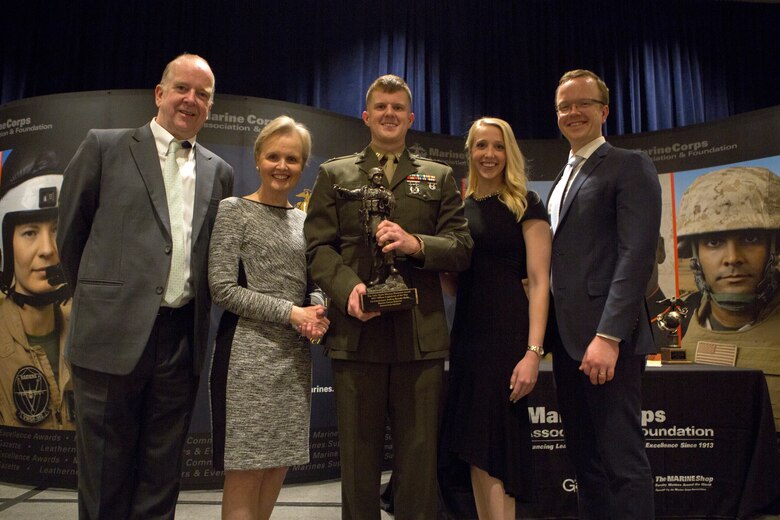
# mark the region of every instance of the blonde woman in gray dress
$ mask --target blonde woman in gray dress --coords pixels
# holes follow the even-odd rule
[[[298,182],[311,150],[311,138],[307,128],[286,116],[281,116],[270,122],[260,133],[255,144],[255,160],[261,180],[261,187],[250,195],[225,199],[220,204],[210,244],[209,283],[214,302],[227,310],[217,337],[210,382],[215,467],[225,470],[222,519],[266,519],[270,517],[289,466],[309,462],[309,428],[311,381],[310,340],[320,339],[329,325],[321,294],[307,284],[303,221],[306,214],[289,203],[289,195]]]

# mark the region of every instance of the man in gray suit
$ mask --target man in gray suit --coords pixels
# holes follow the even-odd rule
[[[655,167],[645,153],[610,146],[601,133],[609,111],[609,92],[603,81],[591,71],[575,70],[564,74],[555,93],[559,128],[571,146],[568,163],[556,179],[547,204],[553,230],[551,269],[555,311],[551,316],[558,324],[548,342],[554,347],[553,369],[568,453],[574,465],[580,519],[654,519],[654,486],[641,425],[641,378],[647,353],[656,351],[644,295],[653,268],[661,218],[661,191]],[[555,341],[556,329],[561,341]]]
[[[60,202],[58,244],[63,266],[74,293],[70,330],[64,354],[71,364],[77,420],[79,515],[81,519],[173,518],[179,489],[181,451],[189,425],[207,340],[210,305],[206,275],[208,244],[219,201],[232,193],[233,170],[227,163],[195,141],[213,104],[214,76],[207,62],[199,56],[184,53],[168,64],[154,92],[158,115],[140,129],[91,130],[65,171]]]

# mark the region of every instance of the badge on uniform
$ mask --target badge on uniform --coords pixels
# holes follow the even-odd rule
[[[436,190],[437,186],[436,177],[432,175],[424,174],[420,173],[416,173],[408,176],[406,178],[407,183],[409,186],[410,193],[415,194],[419,193],[420,189],[420,183],[423,182],[427,183],[429,190]]]
[[[50,399],[50,387],[43,373],[37,368],[33,366],[24,366],[17,371],[13,381],[13,400],[17,409],[16,416],[22,423],[29,425],[36,425],[46,420],[52,414],[48,408]]]

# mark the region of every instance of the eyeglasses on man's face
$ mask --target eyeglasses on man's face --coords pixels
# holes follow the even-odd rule
[[[582,111],[587,110],[597,105],[605,105],[605,102],[595,99],[582,99],[569,102],[563,102],[558,104],[555,108],[556,112],[561,115],[568,115],[575,107]]]

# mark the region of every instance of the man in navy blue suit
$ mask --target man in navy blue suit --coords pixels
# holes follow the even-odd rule
[[[603,138],[602,127],[609,113],[609,90],[597,75],[587,70],[573,70],[563,75],[556,91],[556,109],[559,128],[571,146],[568,162],[555,181],[547,204],[554,233],[551,272],[555,311],[550,318],[557,321],[558,341],[551,341],[554,352],[554,376],[567,447],[577,478],[579,519],[637,520],[654,518],[654,485],[641,426],[641,381],[646,355],[655,349],[644,293],[652,271],[658,239],[661,213],[661,191],[655,167],[645,153],[613,147]]]

